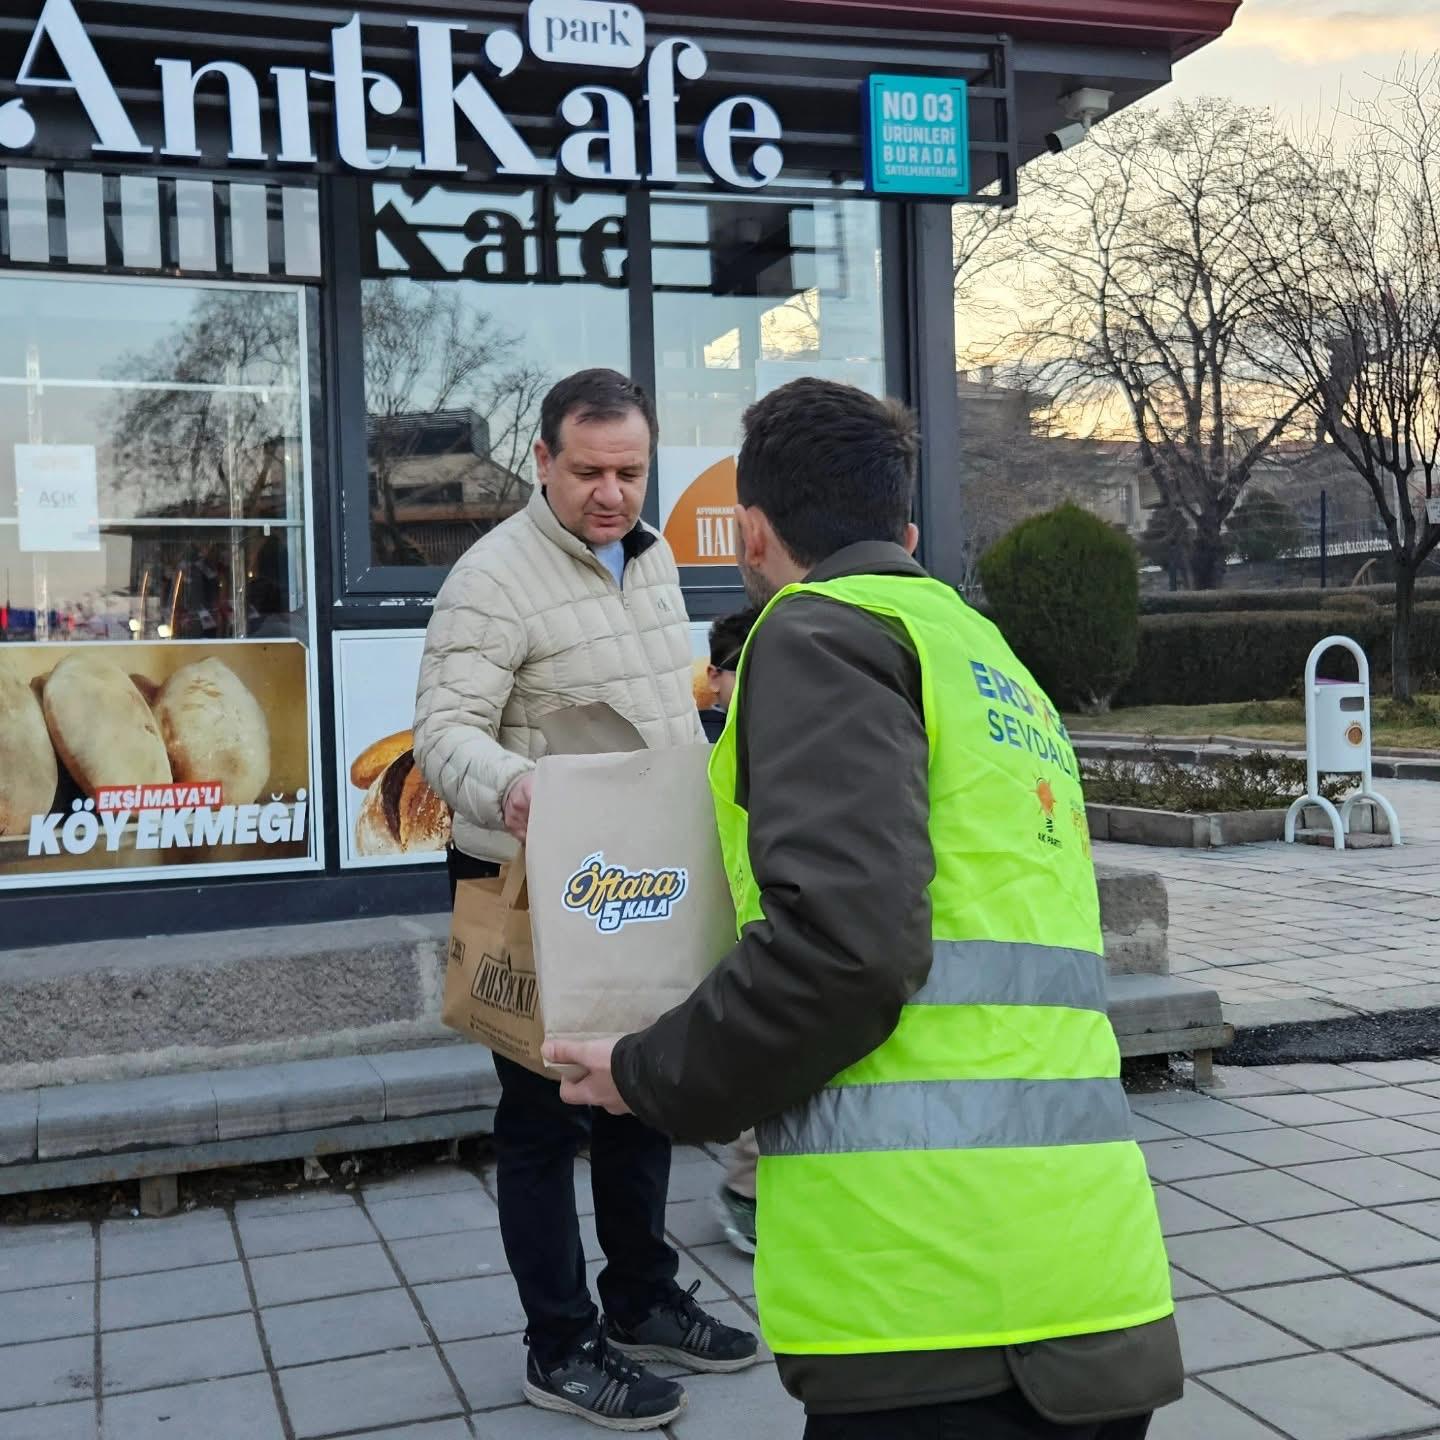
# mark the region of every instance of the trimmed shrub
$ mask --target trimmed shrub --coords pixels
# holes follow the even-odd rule
[[[1322,595],[1329,594],[1316,589],[1279,588],[1267,590],[1222,590],[1179,592],[1149,595],[1142,598],[1141,609],[1144,615],[1224,613],[1229,612],[1306,611],[1319,609]]]
[[[1104,758],[1080,762],[1087,802],[1131,806],[1188,813],[1214,813],[1261,810],[1285,806],[1305,793],[1307,780],[1306,761],[1257,749],[1248,754],[1222,756],[1200,766],[1184,765],[1152,744],[1141,761]],[[1338,800],[1352,785],[1350,777],[1324,776],[1321,780],[1321,792],[1327,799]]]
[[[1323,592],[1318,608],[1323,612],[1356,612],[1374,613],[1380,610],[1380,603],[1369,594],[1341,590],[1336,592]]]
[[[1345,634],[1362,645],[1371,663],[1372,693],[1379,694],[1388,675],[1393,611],[1376,607],[1372,610],[1289,612],[1242,612],[1141,617],[1137,667],[1133,676],[1115,702],[1119,705],[1200,704],[1279,699],[1301,694],[1307,655],[1317,642],[1333,634]],[[1418,684],[1440,672],[1440,603],[1417,604],[1412,627],[1412,672]],[[1322,661],[1322,677],[1353,679],[1353,660],[1338,650]]]
[[[1379,605],[1392,607],[1395,597],[1394,584],[1322,589],[1314,587],[1165,592],[1144,595],[1140,605],[1142,615],[1180,613],[1202,613],[1232,611],[1304,610],[1318,608],[1329,599],[1368,599]],[[1417,582],[1416,602],[1440,601],[1440,577],[1424,577]]]
[[[1128,705],[1228,703],[1282,698],[1294,692],[1302,681],[1306,659],[1314,644],[1336,630],[1333,619],[1314,611],[1307,613],[1242,612],[1145,617],[1141,624],[1137,670],[1116,703]],[[1361,643],[1371,657],[1384,627],[1374,620],[1361,625],[1345,625],[1345,632]]]
[[[1102,713],[1135,667],[1138,635],[1138,555],[1132,542],[1114,528],[1076,506],[1069,504],[1024,521],[983,555],[980,570],[986,598],[998,626],[1022,662],[1058,706]]]

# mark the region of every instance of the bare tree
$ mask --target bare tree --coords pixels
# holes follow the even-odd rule
[[[1410,636],[1417,574],[1440,542],[1440,528],[1428,516],[1440,459],[1440,62],[1440,57],[1403,69],[1353,111],[1353,137],[1343,153],[1329,136],[1312,137],[1308,186],[1297,194],[1287,233],[1256,226],[1251,244],[1274,259],[1266,317],[1277,344],[1276,378],[1290,384],[1312,409],[1317,434],[1335,446],[1368,488],[1388,541],[1397,586],[1392,651],[1392,692],[1400,701],[1411,698]]]
[[[1015,232],[1016,209],[990,205],[956,204],[952,211],[952,281],[956,304],[973,305],[981,288],[1014,255],[1007,242]]]
[[[184,329],[149,350],[124,356],[113,369],[114,379],[128,383],[119,393],[110,430],[117,490],[128,495],[137,516],[254,517],[285,512],[285,441],[299,434],[298,334],[293,299],[273,292],[209,290],[200,293]]]
[[[1223,530],[1258,462],[1303,410],[1307,400],[1277,379],[1273,355],[1255,356],[1261,318],[1283,255],[1257,254],[1249,237],[1287,206],[1300,163],[1269,112],[1210,98],[1160,111],[1126,111],[1097,127],[1085,145],[1032,167],[1026,202],[1015,233],[1023,296],[1018,336],[1021,382],[1053,394],[1061,406],[1111,424],[1127,422],[1138,443],[1138,464],[1186,536],[1188,579],[1198,589],[1221,584],[1227,548]]]
[[[959,587],[966,595],[979,588],[979,564],[986,551],[1023,520],[1070,501],[1123,527],[1128,508],[1131,470],[1114,471],[1104,447],[1091,438],[1060,434],[1054,413],[1042,403],[1029,413],[1024,425],[962,425],[959,448],[964,483],[960,486],[961,523]]]

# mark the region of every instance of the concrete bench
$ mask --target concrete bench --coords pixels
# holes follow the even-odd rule
[[[1163,882],[1153,873],[1103,864],[1096,866],[1107,959],[1110,1016],[1124,1059],[1187,1053],[1193,1058],[1196,1085],[1211,1084],[1214,1051],[1233,1042],[1233,1029],[1224,1020],[1218,992],[1192,981],[1168,975],[1168,897]]]
[[[488,1051],[455,1041],[438,1019],[447,925],[445,916],[418,916],[79,946],[0,952],[0,1194],[139,1179],[146,1208],[173,1205],[175,1175],[198,1170],[456,1138],[488,1131],[498,1088]],[[1124,867],[1098,867],[1114,1026],[1124,1056],[1193,1052],[1202,1084],[1212,1049],[1231,1040],[1214,991],[1168,976],[1168,899],[1159,877]]]
[[[464,1137],[489,1131],[499,1087],[489,1052],[479,1046],[456,1044],[424,1049],[44,1088],[0,1095],[0,1194],[140,1179],[146,1210],[158,1214],[174,1206],[174,1176],[200,1170]]]
[[[1110,975],[1108,983],[1108,1010],[1123,1059],[1180,1053],[1193,1056],[1195,1084],[1204,1087],[1213,1083],[1213,1051],[1233,1043],[1234,1029],[1224,1020],[1219,994],[1211,988],[1168,975],[1142,974]]]
[[[489,1132],[499,1088],[489,1052],[477,1045],[454,1044],[424,1049],[61,1086],[0,1094],[0,1195],[140,1179],[144,1210],[163,1214],[175,1206],[175,1178],[179,1174],[239,1165],[465,1137]],[[1110,1014],[1124,1056],[1190,1051],[1195,1054],[1197,1081],[1208,1080],[1210,1050],[1232,1039],[1214,991],[1163,975],[1133,974],[1110,977]]]

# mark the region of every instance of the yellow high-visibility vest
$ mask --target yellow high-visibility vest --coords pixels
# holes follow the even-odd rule
[[[1169,1273],[1154,1197],[1120,1080],[1119,1051],[1108,1017],[1098,902],[1078,766],[1061,718],[996,630],[942,583],[920,576],[864,576],[790,587],[773,600],[750,637],[791,594],[821,595],[902,624],[918,656],[929,751],[930,835],[934,849],[932,970],[888,1040],[799,1107],[760,1125],[756,1293],[766,1341],[782,1354],[874,1353],[1007,1345],[1142,1325],[1173,1313]],[[749,865],[747,812],[736,802],[736,735],[744,688],[741,681],[709,771],[740,930],[763,917],[764,899]]]

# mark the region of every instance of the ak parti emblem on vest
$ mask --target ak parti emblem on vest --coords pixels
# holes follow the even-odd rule
[[[1034,794],[1043,818],[1043,828],[1037,836],[1040,842],[1055,848],[1063,848],[1063,841],[1056,836],[1055,812],[1057,805],[1057,799],[1050,781],[1041,776],[1035,783]]]

